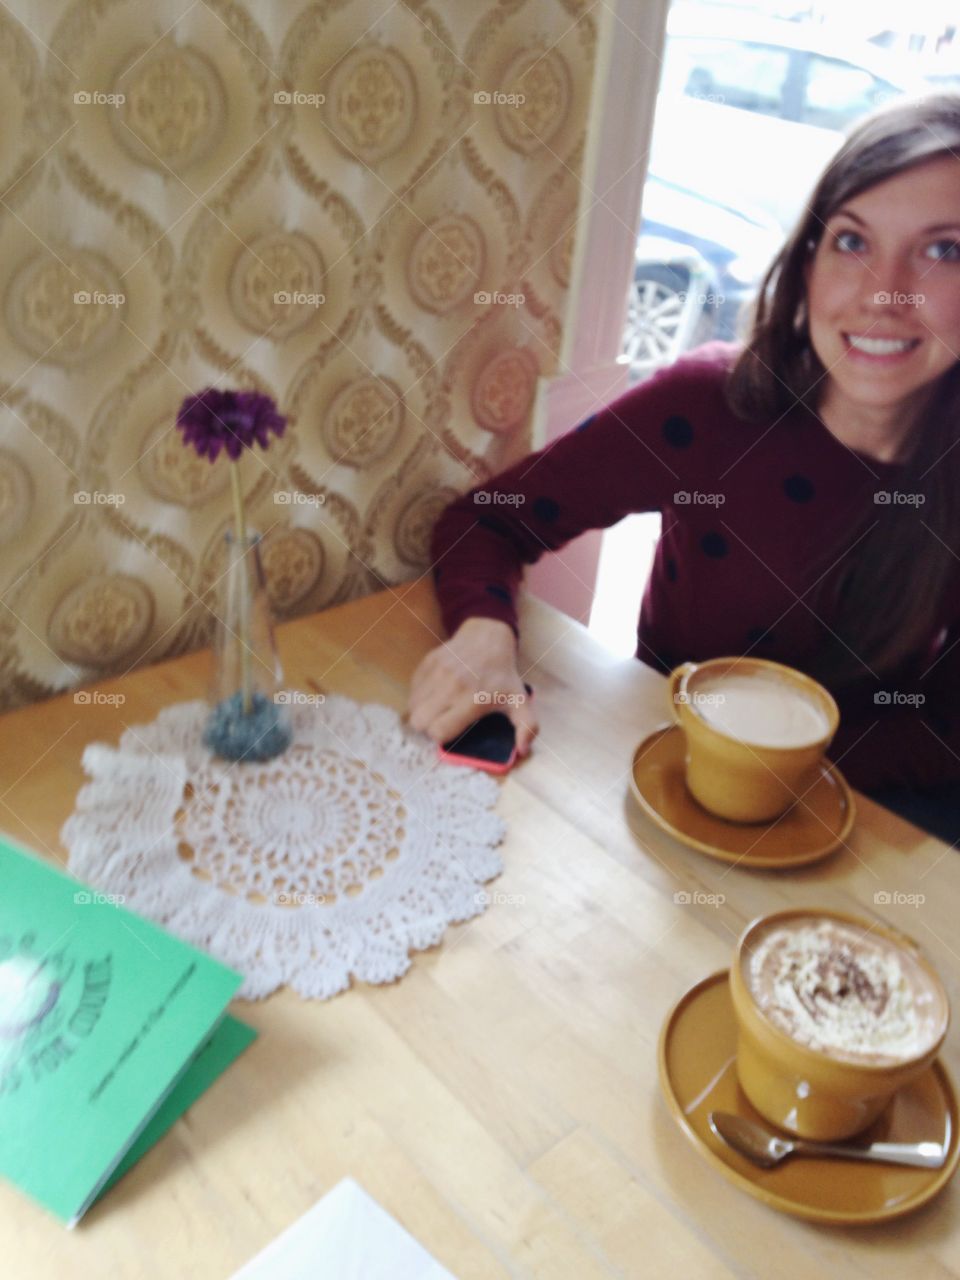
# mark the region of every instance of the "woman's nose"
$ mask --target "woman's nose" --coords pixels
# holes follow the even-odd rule
[[[902,260],[898,259],[883,264],[872,273],[872,278],[864,282],[865,301],[871,309],[887,310],[891,309],[902,310],[916,303],[918,296],[910,266]]]

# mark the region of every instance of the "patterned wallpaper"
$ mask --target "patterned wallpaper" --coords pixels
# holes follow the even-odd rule
[[[423,571],[432,523],[446,501],[526,450],[536,378],[555,370],[570,262],[596,35],[591,0],[450,0],[442,5],[382,0],[192,0],[10,0],[0,11],[0,328],[0,705],[9,706],[208,643],[231,508],[226,463],[201,461],[184,449],[172,425],[181,397],[208,384],[256,388],[273,396],[291,421],[284,439],[244,462],[248,518],[261,532],[270,594],[280,619],[341,602]]]

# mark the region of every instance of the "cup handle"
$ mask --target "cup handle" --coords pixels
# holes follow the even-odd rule
[[[675,721],[679,722],[677,707],[677,690],[684,677],[690,672],[696,669],[698,664],[691,662],[684,662],[672,670],[668,678],[668,684],[672,715]]]

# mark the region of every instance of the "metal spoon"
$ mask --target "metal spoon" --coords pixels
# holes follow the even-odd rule
[[[866,1146],[845,1145],[784,1138],[745,1118],[729,1113],[711,1111],[708,1118],[712,1131],[734,1149],[761,1167],[774,1167],[789,1155],[825,1156],[937,1169],[945,1164],[947,1151],[935,1142],[905,1143],[875,1142]]]

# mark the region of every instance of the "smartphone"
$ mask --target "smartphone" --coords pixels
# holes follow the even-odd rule
[[[493,712],[474,722],[455,738],[439,746],[438,751],[440,758],[451,764],[467,765],[494,773],[506,773],[516,761],[515,729],[511,720],[503,713]]]
[[[475,721],[456,737],[438,747],[439,758],[451,764],[470,766],[496,774],[506,773],[517,759],[515,726],[508,716],[501,712],[494,711]],[[529,685],[525,685],[528,696],[532,696],[533,690]]]

